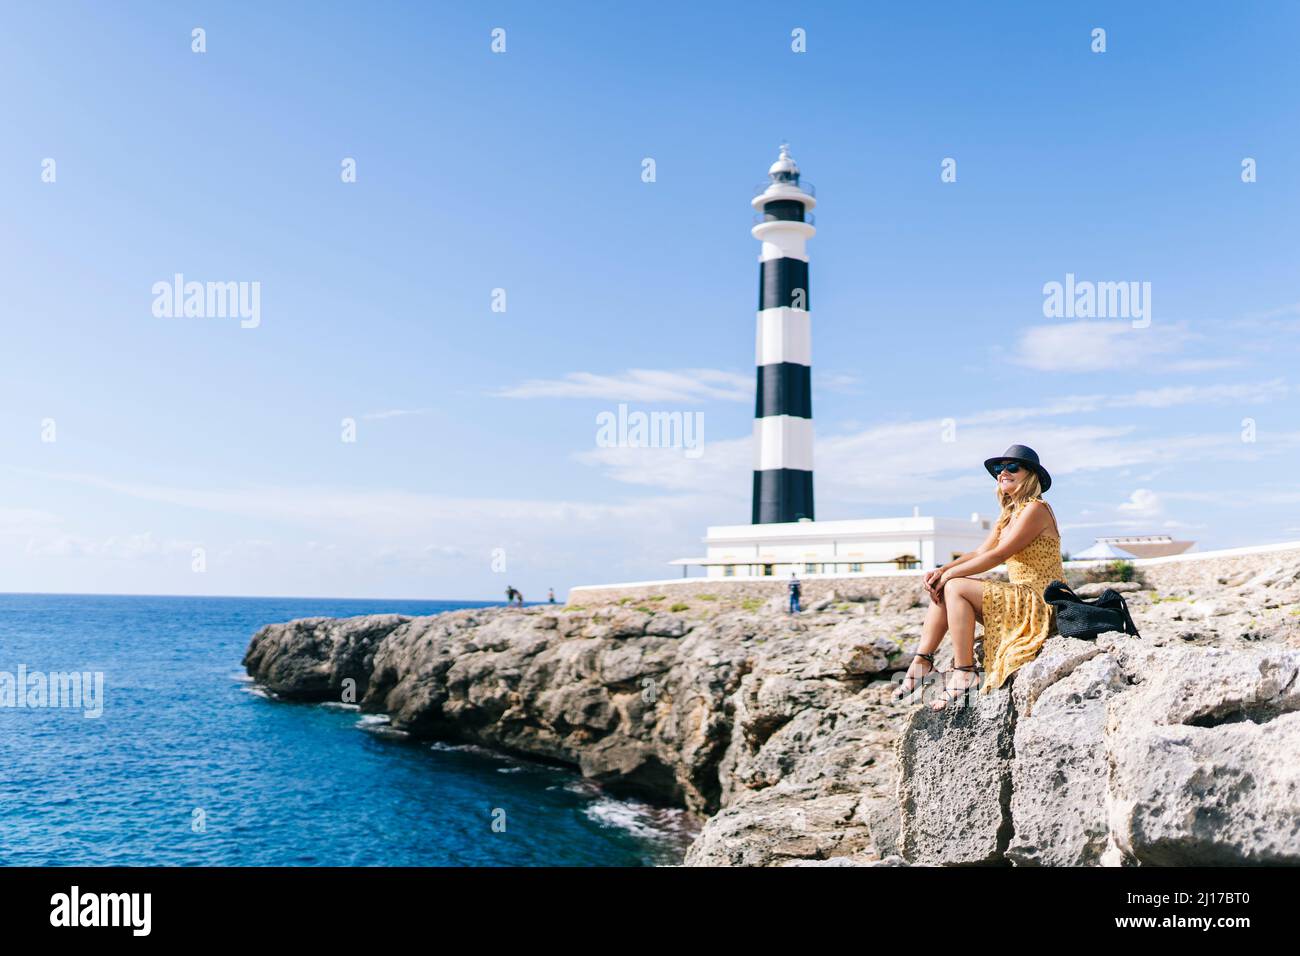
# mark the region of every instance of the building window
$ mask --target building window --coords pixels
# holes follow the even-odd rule
[[[819,573],[818,565],[813,563],[805,563],[804,568],[804,573],[811,574]]]
[[[763,576],[772,576],[774,572],[774,566],[771,564],[763,564]]]
[[[848,566],[851,573],[860,573],[863,569],[863,565],[860,563],[852,563]]]
[[[730,577],[735,576],[735,566],[731,565],[726,565],[723,570],[724,576]]]

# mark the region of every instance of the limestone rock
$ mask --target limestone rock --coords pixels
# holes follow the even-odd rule
[[[1300,864],[1300,746],[1300,691],[1297,687],[1300,653],[1283,651],[1244,654],[1213,650],[1162,654],[1156,668],[1146,667],[1150,656],[1116,641],[1118,654],[1142,681],[1112,704],[1106,717],[1105,742],[1112,768],[1109,799],[1110,830],[1120,851],[1146,865]]]
[[[1114,658],[1095,649],[1093,654],[1075,657],[1073,668],[1052,668],[1059,678],[1037,692],[1031,714],[1022,710],[1015,726],[1010,811],[1015,831],[1005,853],[1008,860],[1019,865],[1097,866],[1108,845],[1107,791],[1108,765],[1104,736],[1107,702],[1126,689],[1123,673]],[[1028,696],[1025,678],[1037,678],[1037,674],[1025,673],[1016,675],[1012,694],[1018,702]],[[1039,660],[1051,654],[1046,644]],[[1064,638],[1052,638],[1047,644],[1068,641]],[[1037,661],[1021,670],[1029,671]]]
[[[1141,591],[1143,586],[1136,582],[1102,582],[1085,584],[1072,589],[1078,597],[1090,599],[1098,597],[1106,590],[1113,590],[1121,594],[1128,594]]]
[[[1010,809],[1014,719],[1011,693],[1005,686],[987,695],[971,696],[972,702],[960,710],[950,704],[937,713],[922,705],[913,710],[897,742],[897,756],[899,768],[898,793],[901,821],[899,853],[909,861],[937,865],[1000,863],[1011,835]]]
[[[474,609],[424,617],[377,615],[341,620],[318,618],[271,625],[255,633],[243,660],[250,675],[280,698],[335,701],[354,685],[363,711],[388,714],[392,727],[424,738],[465,742],[568,765],[607,788],[685,807],[704,822],[685,862],[696,865],[830,866],[923,865],[1109,866],[1300,863],[1300,686],[1300,555],[1265,554],[1202,567],[1195,560],[1148,567],[1151,590],[1125,589],[1141,639],[1110,631],[1089,642],[1055,636],[997,692],[973,698],[967,710],[929,711],[937,687],[900,704],[889,696],[917,649],[927,600],[915,577],[804,582],[813,613],[787,614],[783,582],[689,585],[678,594],[666,585],[604,601],[584,597],[569,607]],[[939,667],[951,667],[951,644],[945,640],[936,657]]]
[[[339,700],[346,687],[345,680],[354,680],[355,701],[359,701],[367,690],[376,649],[389,634],[409,619],[400,615],[386,614],[343,619],[313,618],[265,626],[254,635],[242,662],[251,677],[282,699],[309,701]]]

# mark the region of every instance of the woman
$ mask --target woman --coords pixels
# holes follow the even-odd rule
[[[932,601],[924,621],[921,643],[908,671],[899,699],[906,697],[934,668],[934,654],[946,631],[952,633],[954,666],[941,698],[930,705],[937,711],[956,701],[961,707],[971,687],[978,686],[981,669],[974,664],[974,631],[976,620],[984,626],[984,658],[988,679],[980,694],[1001,686],[1009,675],[1036,656],[1046,638],[1055,633],[1053,610],[1043,599],[1043,590],[1053,580],[1065,580],[1060,553],[1060,533],[1049,505],[1040,496],[1051,486],[1051,477],[1031,448],[1013,444],[1003,456],[986,460],[985,469],[994,477],[1001,515],[981,547],[925,574],[924,582]],[[971,578],[1005,562],[1010,583]]]

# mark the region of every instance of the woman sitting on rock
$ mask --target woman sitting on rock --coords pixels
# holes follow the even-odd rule
[[[932,602],[925,617],[921,641],[897,699],[906,699],[920,680],[924,689],[926,675],[935,670],[934,655],[946,631],[952,634],[954,667],[944,673],[955,675],[931,708],[939,711],[951,702],[962,707],[971,688],[979,686],[979,673],[988,672],[982,694],[1001,686],[1016,669],[1035,658],[1046,638],[1055,633],[1053,610],[1044,600],[1043,591],[1052,580],[1065,580],[1060,551],[1060,533],[1049,505],[1040,497],[1051,485],[1050,475],[1039,463],[1037,454],[1026,446],[1012,445],[1003,456],[986,460],[985,468],[995,479],[1001,515],[984,543],[977,549],[925,574],[924,582]],[[983,625],[984,672],[974,663],[974,632],[976,620]],[[970,577],[1005,563],[1010,583]]]

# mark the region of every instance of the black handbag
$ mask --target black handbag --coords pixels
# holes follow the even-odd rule
[[[1095,599],[1090,601],[1079,597],[1063,582],[1054,579],[1046,588],[1043,595],[1044,599],[1055,611],[1057,633],[1062,636],[1090,640],[1107,631],[1119,631],[1136,637],[1140,635],[1130,615],[1123,595],[1108,587]]]

